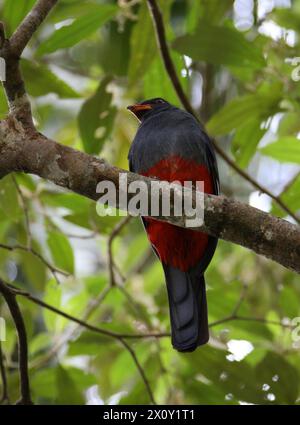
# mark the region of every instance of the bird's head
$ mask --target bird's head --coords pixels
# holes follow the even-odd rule
[[[152,99],[146,100],[129,106],[127,107],[138,119],[140,121],[156,112],[161,111],[159,110],[167,109],[170,105],[167,101],[161,98],[154,98]]]

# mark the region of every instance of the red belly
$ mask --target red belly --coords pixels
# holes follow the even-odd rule
[[[201,259],[207,247],[208,241],[208,235],[188,229],[180,228],[171,224],[160,222],[151,218],[145,218],[147,225],[147,231],[148,237],[158,253],[161,261],[165,263],[181,270],[186,271],[195,266]],[[141,174],[150,177],[155,177],[169,182],[178,181],[182,183],[185,181],[204,181],[204,191],[207,193],[213,193],[213,183],[209,172],[205,165],[200,165],[191,160],[187,160],[177,156],[173,156],[162,160],[146,172]]]

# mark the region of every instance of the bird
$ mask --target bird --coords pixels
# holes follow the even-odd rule
[[[191,114],[172,105],[167,101],[161,98],[154,98],[131,105],[127,107],[136,117],[140,123],[128,153],[129,168],[132,172],[170,182],[178,181],[182,184],[186,181],[204,181],[204,192],[218,196],[220,189],[219,176],[216,158],[211,140],[198,120]],[[155,253],[162,264],[166,283],[169,305],[172,344],[174,349],[180,352],[192,352],[199,346],[206,344],[209,340],[208,315],[204,273],[212,259],[217,245],[217,238],[188,228],[182,228],[147,216],[141,218],[149,240]]]

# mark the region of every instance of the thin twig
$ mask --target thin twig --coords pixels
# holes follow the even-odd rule
[[[165,28],[162,14],[156,0],[147,0],[149,8],[151,12],[157,40],[165,68],[168,74],[179,99],[186,110],[194,116],[199,122],[199,118],[192,107],[190,102],[184,91],[177,74],[176,69],[172,60],[167,42]],[[280,197],[273,194],[265,187],[261,185],[241,168],[225,153],[215,140],[212,139],[213,144],[216,151],[229,166],[234,169],[237,173],[251,184],[255,188],[259,191],[268,195],[272,199],[289,215],[300,225],[300,218],[295,215],[288,206],[284,203]],[[200,124],[204,127],[203,123]]]
[[[53,312],[84,327],[94,332],[113,338],[117,339],[124,338],[158,338],[167,336],[171,335],[168,333],[160,333],[138,334],[124,334],[118,333],[111,331],[89,324],[84,321],[73,316],[55,307],[48,304],[27,292],[17,289],[15,291],[15,287],[11,285],[8,286],[17,293],[15,294],[25,297],[30,300],[36,304]]]
[[[152,403],[152,404],[156,405],[156,401],[155,401],[153,393],[151,389],[150,384],[145,374],[144,370],[139,362],[135,352],[129,344],[121,338],[120,341],[130,354],[138,370],[147,390],[150,399]]]
[[[240,308],[246,297],[247,289],[248,291],[248,286],[244,284],[241,291],[240,296],[232,312],[232,317],[236,317],[240,309]]]
[[[41,24],[45,19],[51,10],[56,4],[58,0],[38,0],[34,7],[24,19],[12,36],[10,40],[10,44],[12,53],[18,57],[20,56],[34,34]]]
[[[69,276],[69,274],[57,268],[50,263],[40,254],[35,250],[33,248],[29,248],[25,246],[17,244],[15,245],[8,245],[0,243],[0,248],[7,250],[12,251],[18,250],[31,253],[33,255],[39,259],[50,271],[57,282],[58,283],[60,283],[57,277],[57,273],[67,277]]]
[[[4,298],[7,304],[14,322],[17,331],[18,339],[18,353],[19,363],[20,385],[20,389],[21,397],[17,404],[28,405],[33,404],[31,398],[29,381],[28,366],[28,352],[27,337],[26,330],[22,314],[19,308],[19,306],[16,300],[16,295],[0,278],[0,291]]]

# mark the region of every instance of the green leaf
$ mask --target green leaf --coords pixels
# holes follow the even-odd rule
[[[267,90],[264,86],[263,89],[255,94],[246,95],[233,99],[217,112],[210,120],[207,125],[208,131],[213,135],[218,135],[225,134],[236,128],[237,128],[254,119],[265,119],[274,114],[278,109],[278,105],[281,98],[281,92],[280,87],[270,85]]]
[[[137,22],[134,27],[132,32],[130,45],[131,49],[131,55],[129,69],[128,73],[129,85],[133,86],[145,76],[153,60],[157,56],[157,46],[155,38],[153,24],[148,9],[147,2],[142,2],[139,11]],[[159,4],[165,20],[168,15],[169,9],[171,4],[171,0],[159,0]]]
[[[66,83],[58,77],[46,66],[33,61],[22,59],[21,62],[21,67],[29,94],[36,97],[46,95],[49,93],[56,93],[59,97],[64,98],[76,98],[81,96]]]
[[[41,201],[52,207],[58,207],[65,208],[75,213],[79,213],[84,212],[90,207],[91,201],[77,194],[73,193],[63,193],[41,192],[40,197]]]
[[[69,356],[86,355],[95,355],[99,354],[99,347],[103,347],[104,344],[109,349],[110,344],[114,343],[114,340],[111,338],[103,335],[103,336],[94,332],[85,331],[81,335],[77,340],[70,342],[69,347],[68,354]]]
[[[50,280],[46,286],[45,293],[43,300],[46,303],[54,307],[59,308],[61,307],[62,291],[61,287],[53,280]],[[56,332],[58,327],[59,321],[61,318],[55,313],[47,309],[43,309],[43,315],[46,326],[49,331]]]
[[[285,114],[284,115],[280,122],[278,130],[278,134],[280,137],[285,136],[292,135],[296,135],[300,130],[300,116],[299,112],[289,112]]]
[[[299,384],[299,375],[296,369],[281,356],[275,353],[269,352],[262,361],[257,365],[256,372],[257,381],[262,385],[266,384],[270,386],[268,393],[271,393],[275,395],[275,400],[270,403],[265,397],[265,404],[294,404],[298,396]],[[275,375],[277,377],[275,381],[274,380]]]
[[[226,18],[228,9],[232,8],[233,0],[222,0],[220,3],[220,0],[200,0],[202,1],[189,0],[187,22],[187,28],[188,32],[193,32],[197,27],[199,20],[207,19],[211,23],[218,23]]]
[[[190,57],[195,60],[203,61],[217,65],[231,65],[241,67],[261,68],[265,66],[265,62],[259,49],[254,42],[250,42],[245,38],[243,34],[236,30],[228,27],[214,26],[204,20],[199,22],[195,33],[191,35],[185,35],[177,38],[172,44],[173,48],[181,53]]]
[[[278,140],[274,143],[268,145],[260,149],[260,152],[265,155],[269,156],[281,162],[297,163],[300,164],[300,140],[295,137],[287,136]]]
[[[300,176],[298,176],[293,183],[289,186],[287,190],[280,194],[280,196],[283,202],[288,205],[291,209],[291,210],[295,212],[300,209],[300,195],[299,197],[300,189]],[[273,203],[272,210],[272,214],[282,217],[285,215],[282,211],[277,205],[278,204]]]
[[[110,75],[125,76],[127,75],[130,55],[130,43],[131,29],[133,25],[131,21],[127,20],[121,28],[118,22],[112,21],[107,24],[107,31],[103,31],[102,37],[98,48],[99,62],[104,72]]]
[[[299,11],[286,8],[280,8],[282,9],[277,8],[270,16],[270,18],[274,20],[280,26],[288,29],[292,29],[298,32],[299,34],[300,30],[300,16]]]
[[[61,367],[63,366],[58,366],[56,370],[56,383],[58,391],[58,395],[57,400],[58,404],[66,405],[75,404],[83,404],[84,400],[83,401],[83,396],[77,386],[69,372],[68,369]]]
[[[68,48],[73,46],[82,40],[85,39],[93,33],[116,14],[118,8],[112,5],[108,5],[95,6],[94,9],[85,15],[75,19],[72,23],[57,30],[46,40],[41,44],[37,51],[37,55],[49,54],[59,49]]]
[[[168,100],[172,104],[180,106],[180,102],[168,75],[166,73],[164,66],[160,57],[158,57],[151,63],[150,67],[143,80],[144,82],[144,98],[162,97]],[[177,74],[180,76],[181,72],[185,65],[182,58],[175,52],[173,52],[173,62],[177,70]],[[184,88],[187,84],[187,78],[180,77],[181,81]]]
[[[48,237],[47,242],[54,262],[57,267],[70,273],[74,273],[74,259],[73,250],[69,241],[63,234],[58,232],[53,231],[48,233]]]
[[[78,117],[78,121],[80,133],[85,151],[90,154],[98,154],[100,151],[105,141],[109,135],[113,127],[114,120],[116,113],[116,108],[111,106],[112,94],[107,92],[107,86],[111,80],[107,76],[100,84],[95,94],[84,103]]]
[[[290,286],[286,286],[280,291],[279,298],[279,303],[283,313],[284,317],[294,318],[299,316],[299,306],[298,297],[296,291]]]
[[[267,130],[260,128],[260,120],[254,118],[247,122],[237,129],[237,130],[232,141],[232,150],[235,156],[237,162],[239,166],[243,168],[247,167],[251,159],[255,153],[257,145]]]
[[[43,290],[46,282],[46,273],[47,273],[45,264],[38,258],[31,253],[26,251],[18,253],[21,259],[22,270],[25,276],[35,288],[39,290]],[[38,243],[34,240],[32,244],[36,252],[41,252],[41,248]]]
[[[31,379],[30,383],[35,396],[36,397],[48,399],[52,399],[56,398],[57,392],[55,368],[51,367],[47,367],[47,368],[34,373]]]
[[[12,221],[17,222],[20,217],[22,216],[23,212],[22,208],[19,204],[18,195],[16,187],[13,182],[11,176],[6,176],[5,178],[1,179],[0,184],[0,213],[3,213],[4,216],[8,218]]]
[[[51,338],[49,334],[50,333],[43,332],[45,333],[40,333],[38,334],[30,341],[29,346],[29,352],[31,356],[35,355],[40,352],[43,351],[51,346]]]
[[[16,0],[5,0],[2,12],[2,18],[5,23],[6,28],[8,31],[8,35],[12,33],[17,27],[26,15],[31,9],[36,1],[37,0],[23,0],[19,2],[16,8]]]
[[[3,119],[8,112],[8,109],[7,100],[4,93],[4,90],[0,88],[0,119]]]

